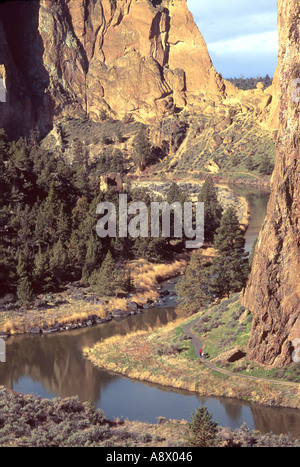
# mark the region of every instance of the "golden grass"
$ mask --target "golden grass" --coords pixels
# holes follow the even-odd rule
[[[220,397],[226,397],[264,404],[300,408],[299,389],[294,387],[280,387],[271,382],[265,382],[240,378],[233,374],[231,376],[217,373],[200,364],[199,360],[191,357],[188,348],[179,354],[163,354],[156,352],[164,344],[172,343],[177,334],[179,327],[190,320],[181,318],[177,321],[169,324],[165,327],[154,332],[142,331],[124,336],[115,336],[99,343],[90,348],[84,348],[83,353],[95,366],[141,381],[146,381],[164,386],[193,392],[203,396]]]
[[[0,331],[7,332],[13,334],[23,333],[34,327],[39,327],[46,325],[50,327],[57,323],[64,325],[69,324],[79,323],[87,320],[89,315],[95,315],[102,319],[108,316],[113,310],[118,309],[126,311],[127,307],[127,299],[123,298],[111,298],[103,297],[107,299],[105,304],[92,305],[81,301],[75,301],[45,310],[39,310],[27,309],[21,312],[14,311],[0,315]],[[187,257],[182,257],[169,264],[154,264],[142,259],[130,262],[124,265],[124,270],[130,271],[132,282],[136,291],[130,300],[135,302],[142,306],[150,299],[154,301],[159,297],[157,286],[160,281],[182,274],[186,268],[188,259]]]
[[[176,260],[171,263],[152,263],[146,260],[141,259],[130,262],[126,265],[126,268],[129,272],[135,288],[137,290],[137,294],[146,294],[152,291],[152,297],[155,293],[155,289],[159,282],[180,275],[185,271],[188,261],[187,257]]]

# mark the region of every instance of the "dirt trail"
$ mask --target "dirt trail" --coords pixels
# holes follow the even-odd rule
[[[274,380],[265,378],[261,378],[253,376],[244,375],[240,374],[236,374],[224,369],[218,367],[211,362],[207,359],[201,359],[201,362],[206,365],[210,369],[219,373],[233,377],[246,379],[259,382],[264,382],[281,385],[299,388],[300,387],[299,383],[295,383],[284,381]],[[188,337],[190,337],[196,353],[199,357],[199,361],[200,359],[199,352],[202,347],[203,349],[200,338],[192,331],[192,327],[196,324],[199,319],[199,317],[184,327],[183,326],[183,330]]]

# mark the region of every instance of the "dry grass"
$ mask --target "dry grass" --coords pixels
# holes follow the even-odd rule
[[[69,302],[56,307],[43,310],[35,310],[29,308],[23,311],[13,311],[0,314],[0,331],[16,334],[23,333],[34,327],[42,327],[44,324],[50,327],[57,323],[64,325],[69,324],[79,323],[87,320],[89,315],[95,315],[102,319],[109,315],[112,311],[118,309],[126,311],[127,307],[127,299],[121,298],[107,298],[106,303],[96,305],[88,304],[81,300],[71,300],[67,297]],[[170,264],[155,264],[141,259],[127,263],[124,268],[130,271],[135,293],[130,299],[140,305],[147,303],[148,299],[155,300],[159,297],[157,286],[160,281],[165,280],[183,273],[187,265],[188,257],[181,257]]]
[[[203,396],[232,398],[269,405],[300,408],[298,387],[279,387],[271,382],[264,382],[240,378],[235,375],[229,376],[212,371],[200,363],[191,349],[192,347],[190,341],[185,341],[180,352],[157,352],[162,349],[170,350],[170,345],[176,341],[182,327],[187,321],[182,319],[154,332],[140,332],[124,337],[115,336],[90,348],[83,348],[84,355],[97,367],[118,373],[134,379],[197,393]]]
[[[93,305],[82,302],[71,302],[67,304],[45,310],[38,310],[28,309],[22,312],[18,311],[12,312],[8,314],[2,314],[0,324],[0,331],[6,332],[12,334],[18,334],[23,333],[34,327],[41,327],[46,324],[49,327],[53,326],[55,323],[59,323],[63,325],[68,324],[79,323],[87,320],[89,315],[96,315],[100,318],[105,318],[106,314],[106,309],[101,305]]]
[[[141,259],[133,261],[127,264],[126,267],[129,271],[135,288],[140,295],[146,293],[153,292],[159,282],[181,274],[185,271],[187,264],[187,257],[183,257],[171,263],[152,263],[146,260]]]

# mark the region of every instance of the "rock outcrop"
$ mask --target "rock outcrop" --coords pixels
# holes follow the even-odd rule
[[[251,275],[243,297],[243,303],[254,315],[253,323],[247,358],[266,365],[282,366],[292,361],[293,341],[300,337],[300,229],[299,225],[300,211],[300,102],[299,95],[300,61],[300,5],[298,0],[278,0],[279,16],[279,66],[278,70],[280,87],[280,124],[275,167],[271,183],[272,190],[266,220],[258,240]]]
[[[7,74],[8,101],[0,110],[0,124],[5,126],[9,132],[20,134],[36,125],[46,134],[54,120],[63,117],[87,117],[100,122],[106,115],[119,119],[133,117],[142,122],[151,123],[197,100],[218,100],[225,96],[225,82],[213,67],[205,42],[188,9],[186,0],[38,0],[31,0],[24,2],[6,2],[0,6],[0,63],[5,67]]]

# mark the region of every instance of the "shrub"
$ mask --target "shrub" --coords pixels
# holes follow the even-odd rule
[[[205,406],[197,409],[195,414],[192,414],[191,422],[189,424],[190,439],[189,442],[190,446],[195,447],[212,447],[216,445],[217,425],[216,423],[212,421],[212,417]]]

